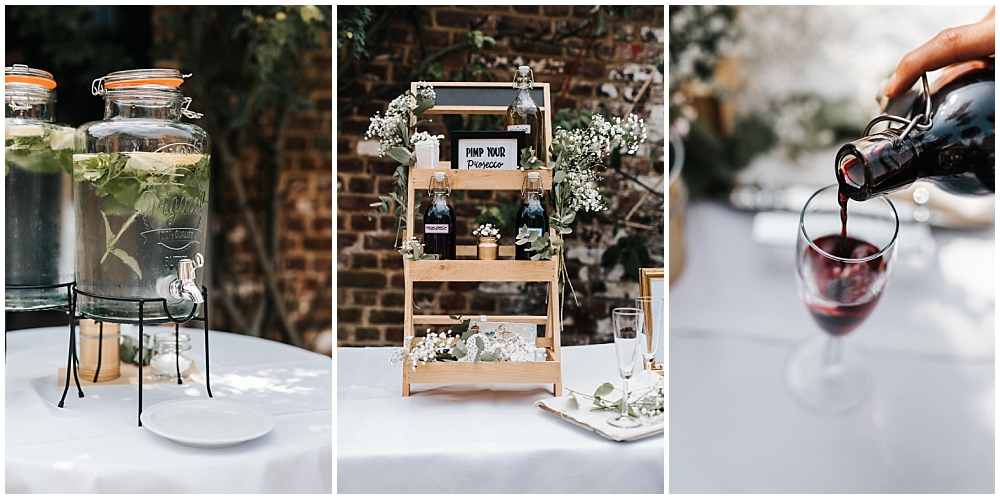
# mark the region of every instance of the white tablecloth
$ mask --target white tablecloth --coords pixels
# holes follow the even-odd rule
[[[551,391],[539,385],[416,385],[411,397],[401,397],[401,366],[388,367],[391,348],[338,348],[338,396],[337,493],[630,493],[662,493],[664,489],[664,440],[662,434],[633,442],[617,443],[573,425],[533,405],[536,400],[552,397]],[[562,348],[564,387],[591,394],[604,380],[619,383],[613,344]]]
[[[276,342],[228,333],[210,331],[211,384],[214,398],[262,408],[275,418],[275,427],[264,437],[229,448],[206,449],[183,446],[137,426],[137,388],[133,385],[84,387],[85,398],[78,398],[73,384],[62,409],[56,407],[62,393],[56,378],[57,369],[66,365],[68,342],[67,326],[8,332],[5,376],[5,492],[10,493],[332,493],[332,365],[331,358]],[[144,383],[143,406],[147,409],[159,402],[187,397],[207,399],[204,383]],[[192,337],[192,355],[199,371],[204,375],[204,330],[188,330]]]
[[[824,418],[810,414],[794,403],[784,386],[784,363],[800,341],[823,334],[798,298],[794,272],[794,247],[761,246],[751,241],[752,214],[705,201],[690,206],[687,222],[688,263],[681,277],[669,291],[669,369],[670,493],[893,492],[993,492],[995,467],[995,363],[994,228],[972,231],[933,230],[933,247],[929,253],[901,252],[889,286],[870,318],[846,339],[866,357],[877,386],[874,397],[862,410],[842,418]]]

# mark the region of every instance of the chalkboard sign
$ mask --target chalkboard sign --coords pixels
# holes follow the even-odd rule
[[[482,170],[517,170],[521,149],[525,147],[526,134],[522,132],[490,131],[456,131],[451,133],[452,155],[452,169]]]
[[[435,88],[436,96],[436,106],[496,106],[506,108],[510,105],[517,91],[508,84],[504,87],[469,88],[455,87],[441,87]],[[541,88],[532,88],[531,93],[532,97],[539,106],[543,103],[544,94]]]

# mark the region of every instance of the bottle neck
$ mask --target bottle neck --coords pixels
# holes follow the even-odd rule
[[[840,149],[836,157],[836,174],[841,191],[854,201],[863,201],[904,188],[916,181],[920,174],[914,163],[917,153],[917,146],[910,137],[904,138],[897,148],[893,144],[900,132],[896,129],[889,129],[847,144]]]
[[[104,119],[122,118],[127,119],[147,119],[179,121],[182,114],[183,96],[179,91],[158,90],[138,88],[134,89],[110,91],[105,95],[105,108]]]
[[[526,73],[518,72],[515,78],[515,87],[521,90],[528,90],[533,88],[533,82],[530,76]]]

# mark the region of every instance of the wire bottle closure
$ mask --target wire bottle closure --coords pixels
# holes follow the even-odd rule
[[[898,148],[902,142],[914,128],[920,131],[924,131],[929,130],[932,126],[932,121],[930,117],[931,111],[931,100],[928,81],[925,73],[921,77],[923,92],[924,104],[924,112],[915,116],[910,120],[899,116],[889,115],[888,114],[877,117],[870,121],[865,130],[862,136],[868,136],[873,126],[881,122],[895,122],[904,125],[903,131],[899,136],[893,139],[893,147]]]

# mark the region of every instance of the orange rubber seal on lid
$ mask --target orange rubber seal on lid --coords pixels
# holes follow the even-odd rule
[[[146,85],[161,85],[179,87],[183,82],[183,78],[151,78],[147,79],[126,80],[114,82],[104,82],[104,88],[111,89],[122,87],[126,87]]]
[[[57,85],[55,81],[51,79],[41,77],[24,75],[5,75],[5,83],[27,83],[40,85],[50,90],[55,89]]]

